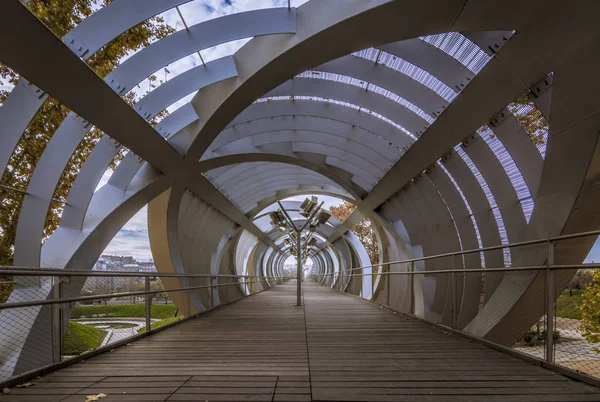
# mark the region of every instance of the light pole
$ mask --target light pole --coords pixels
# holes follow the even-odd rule
[[[281,203],[277,201],[281,210],[269,214],[271,218],[271,223],[284,231],[286,227],[289,227],[295,235],[295,240],[293,235],[290,235],[291,240],[296,242],[291,246],[296,255],[297,265],[297,307],[302,305],[301,299],[303,272],[303,258],[307,256],[309,247],[316,242],[309,234],[306,239],[304,246],[302,244],[302,233],[308,225],[311,234],[319,224],[323,224],[329,219],[330,214],[321,209],[323,201],[317,206],[318,199],[314,196],[310,199],[306,198],[301,205],[302,210],[301,215],[308,217],[303,226],[299,230],[295,225],[292,219]],[[306,255],[303,256],[303,250]]]

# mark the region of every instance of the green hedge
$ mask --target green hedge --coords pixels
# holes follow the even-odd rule
[[[151,329],[154,329],[180,320],[184,317],[182,316],[178,316],[180,317],[174,317],[168,318],[151,323]],[[146,326],[143,327],[137,330],[138,334],[146,331]]]
[[[567,289],[561,293],[556,302],[556,313],[557,317],[576,319],[581,319],[581,315],[580,310],[578,306],[582,301],[582,290],[573,290],[571,297],[569,294],[569,290]]]
[[[91,326],[70,321],[68,324],[67,331],[63,340],[63,354],[68,355],[77,355],[96,348],[101,345],[107,333],[106,331]]]
[[[112,317],[145,317],[145,304],[141,303],[142,304],[125,304],[103,305],[86,305],[73,307],[71,318]],[[177,310],[176,306],[172,304],[153,304],[151,307],[151,317],[154,318],[164,319],[174,317]]]

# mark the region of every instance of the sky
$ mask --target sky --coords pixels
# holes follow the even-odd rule
[[[179,7],[188,26],[229,14],[256,9],[287,6],[287,0],[196,0]],[[141,261],[150,260],[151,256],[147,227],[147,207],[142,207],[118,233],[105,250],[103,254],[130,255]],[[156,73],[159,80],[168,80],[188,70],[201,64],[200,58],[196,53],[173,63],[167,67],[168,73],[162,69]],[[206,62],[232,54],[249,40],[244,39],[219,45],[201,52],[203,60]],[[174,9],[161,14],[165,22],[177,30],[183,30],[184,26],[176,10]],[[585,262],[594,261],[600,261],[600,240],[595,244]],[[190,101],[196,93],[192,93],[170,106],[168,110],[172,112],[182,105]],[[338,205],[340,201],[332,197],[319,196],[320,200],[325,201],[324,207],[328,208],[333,205]],[[133,90],[140,96],[151,89],[147,80]],[[99,188],[107,182],[112,172],[107,170],[97,188]],[[291,6],[297,7],[303,4],[308,0],[291,0]],[[0,86],[4,89],[11,89],[12,85],[5,82],[0,82]],[[300,201],[304,200],[304,196],[290,198]]]

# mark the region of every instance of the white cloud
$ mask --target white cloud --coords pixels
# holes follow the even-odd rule
[[[139,261],[152,259],[148,237],[147,220],[147,206],[145,206],[129,220],[117,234],[104,250],[103,254],[119,255],[126,256],[132,256]]]

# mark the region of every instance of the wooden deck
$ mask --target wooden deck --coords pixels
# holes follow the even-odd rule
[[[34,381],[35,385],[28,388],[13,388],[9,395],[0,395],[0,401],[86,401],[86,396],[105,392],[108,396],[99,401],[181,401],[185,400],[270,401],[291,401],[330,400],[363,401],[599,401],[600,390],[575,381],[457,336],[449,335],[426,324],[408,319],[372,304],[307,283],[304,294],[305,307],[295,307],[295,282],[290,282],[115,350],[73,365]]]

